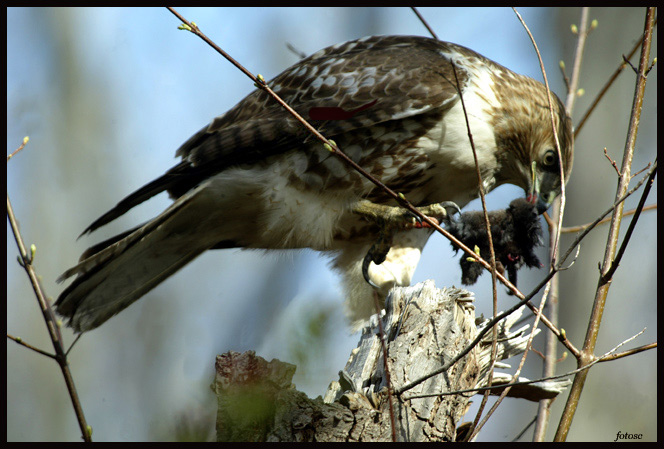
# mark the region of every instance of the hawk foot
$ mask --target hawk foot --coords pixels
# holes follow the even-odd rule
[[[415,228],[427,228],[431,226],[406,209],[399,207],[376,204],[366,200],[362,200],[353,208],[353,212],[358,214],[378,224],[380,231],[378,239],[366,254],[362,266],[362,273],[365,280],[374,288],[378,288],[370,278],[368,271],[371,261],[378,265],[384,262],[391,247],[394,234],[399,231]],[[421,213],[439,224],[445,221],[449,222],[452,216],[461,210],[454,202],[443,202],[417,208]]]
[[[378,265],[382,264],[385,261],[392,244],[392,240],[393,234],[384,234],[382,231],[377,241],[372,246],[364,257],[362,267],[362,273],[365,281],[373,287],[377,289],[380,288],[371,279],[368,272],[371,261]]]
[[[382,229],[388,229],[394,232],[414,228],[430,227],[430,226],[408,210],[398,206],[390,206],[373,203],[367,200],[361,200],[352,208],[353,212],[364,217],[368,220],[377,223]],[[450,217],[461,210],[455,203],[450,201],[440,203],[436,203],[416,208],[424,215],[439,223],[445,221],[449,222]]]

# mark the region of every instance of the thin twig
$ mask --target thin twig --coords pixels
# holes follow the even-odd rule
[[[589,227],[594,223],[587,223],[585,224],[576,226],[564,227],[561,229],[561,233],[574,233],[582,231]],[[656,210],[657,208],[657,203],[646,206],[643,207],[643,211]],[[623,213],[623,217],[633,215],[636,211],[636,209],[632,209]],[[597,225],[604,224],[610,222],[610,218],[605,218],[594,224]]]
[[[434,39],[439,40],[438,36],[436,34],[424,18],[419,12],[416,7],[411,7],[412,10],[416,15],[421,22],[427,29]]]
[[[611,361],[628,356],[634,355],[641,352],[652,349],[657,348],[657,343],[652,343],[619,353],[613,354],[616,350],[633,340],[645,332],[645,328],[636,334],[623,341],[603,355],[594,359],[587,365],[562,374],[549,376],[527,381],[512,381],[508,383],[492,386],[479,387],[475,388],[437,393],[409,395],[403,397],[403,400],[408,400],[431,397],[437,397],[460,394],[474,393],[491,390],[504,388],[507,390],[514,386],[526,385],[565,378],[579,373],[590,368],[598,363]],[[518,373],[512,378],[517,379]]]
[[[18,153],[25,147],[29,140],[29,138],[27,135],[23,140],[19,147],[17,149],[7,156],[7,162]]]
[[[617,168],[617,164],[608,154],[607,149],[608,148],[604,147],[604,154],[606,158],[610,163],[616,172],[619,177],[621,176],[620,171],[618,167]]]
[[[462,92],[459,86],[459,81],[455,61],[450,61],[456,84],[458,93],[464,116],[469,142],[472,150],[478,183],[478,187],[483,213],[484,223],[488,241],[488,245],[490,252],[490,260],[492,279],[492,304],[494,317],[498,313],[497,298],[497,280],[496,275],[497,271],[495,253],[491,228],[486,202],[482,176],[480,171],[479,162],[466,107]],[[492,346],[490,359],[489,376],[487,383],[491,386],[493,369],[496,360],[497,344],[497,329],[494,325],[492,332]],[[416,8],[412,7],[414,12],[433,37],[438,41],[438,38],[436,34]],[[474,429],[480,417],[488,399],[488,392],[483,398],[471,428]]]
[[[589,13],[590,8],[584,6],[581,10],[580,25],[578,31],[578,36],[572,68],[572,74],[569,82],[565,107],[568,115],[572,116],[575,101],[577,97],[577,91],[585,46],[586,39],[590,31],[588,27]]]
[[[462,107],[466,124],[469,141],[472,149],[476,172],[478,179],[478,188],[482,206],[485,229],[487,234],[490,257],[492,280],[492,307],[494,316],[498,313],[497,308],[497,289],[496,276],[497,274],[496,261],[490,222],[487,209],[482,177],[480,171],[478,157],[471,130],[467,112],[461,89],[457,89]],[[495,365],[497,348],[497,329],[494,325],[492,328],[492,346],[489,371],[488,385],[492,384],[493,369]],[[483,397],[472,425],[473,430],[469,435],[475,434],[476,425],[480,418],[489,396],[487,392]],[[456,86],[459,86],[458,76],[453,60],[451,64],[454,73]]]
[[[56,359],[55,355],[25,342],[21,337],[17,337],[7,333],[7,338],[8,338],[23,346],[36,352],[47,357],[51,358]]]
[[[626,199],[637,191],[657,169],[657,160],[655,159],[652,167],[646,174],[631,190],[627,192],[621,197],[604,212],[598,216],[598,218],[593,222],[584,226],[580,233],[572,243],[565,254],[561,259],[563,263],[569,256],[576,246],[598,225],[606,221],[605,218],[625,201]]]
[[[574,131],[574,137],[576,137],[585,124],[588,119],[606,93],[613,84],[619,75],[626,66],[627,65],[623,60],[618,67],[610,77],[595,98],[591,105],[582,117]],[[627,56],[630,60],[641,45],[643,38],[642,34],[636,43]],[[657,23],[657,19],[655,19],[654,27]]]
[[[91,441],[91,430],[86,421],[83,410],[75,385],[64,348],[63,340],[58,321],[43,291],[33,266],[34,252],[33,246],[29,256],[20,232],[10,199],[7,193],[7,214],[18,249],[20,257],[21,265],[25,270],[28,276],[44,319],[50,337],[55,350],[55,355],[44,354],[55,359],[60,367],[82,434],[83,440],[87,442]],[[23,144],[12,155],[16,153],[26,145],[28,139],[24,139]]]
[[[518,442],[523,435],[529,430],[536,421],[537,420],[537,416],[536,416],[532,418],[532,419],[522,430],[521,432],[514,437],[511,441],[512,442]]]
[[[643,192],[642,193],[640,200],[633,218],[630,222],[620,247],[616,254],[615,258],[611,261],[611,265],[602,278],[601,282],[610,282],[610,281],[618,267],[633,233],[636,224],[644,207],[645,201],[649,193],[655,178],[657,171],[655,170],[650,173]],[[657,158],[655,162],[656,165]]]
[[[395,415],[393,405],[393,390],[388,363],[388,354],[386,337],[382,323],[381,310],[378,300],[377,292],[374,291],[373,296],[378,319],[377,317],[379,331],[379,335],[383,354],[383,362],[387,387],[387,395],[390,417],[391,433],[392,441],[397,442],[396,430]]]
[[[506,385],[502,385],[504,388],[497,399],[479,424],[474,428],[470,439],[480,431],[502,402],[512,388],[512,386],[516,384],[527,357],[537,330],[537,327],[541,318],[541,312],[545,305],[548,295],[548,289],[550,285],[549,283],[545,289],[540,308],[537,314],[533,325],[525,348],[518,367],[511,381]]]
[[[656,348],[658,346],[657,342],[653,342],[645,345],[627,350],[620,353],[612,354],[604,356],[598,362],[607,362],[621,358],[629,356],[652,349]]]
[[[296,48],[291,44],[290,43],[286,43],[286,46],[288,50],[289,50],[301,59],[307,58],[306,57],[307,55],[303,52]]]
[[[565,78],[567,93],[565,105],[566,113],[571,117],[577,95],[577,91],[586,39],[589,33],[588,25],[589,8],[585,7],[581,9],[580,27],[573,61],[571,79]],[[550,417],[550,408],[552,400],[546,399],[540,401],[535,428],[533,434],[533,441],[543,441],[546,433]],[[561,234],[562,221],[561,204],[556,200],[552,209],[553,222],[549,224],[550,241],[554,242],[553,248],[550,244],[550,260],[555,261],[558,240]],[[548,376],[554,375],[557,356],[557,342],[554,335],[547,332],[546,336],[543,375]],[[559,277],[554,277],[550,285],[551,302],[548,316],[556,326],[558,326],[560,286]]]
[[[531,40],[537,54],[546,90],[554,142],[558,156],[558,160],[562,162],[562,151],[560,146],[555,114],[553,108],[553,102],[546,72],[541,55],[535,40],[532,34],[516,8],[512,8]],[[501,395],[489,411],[480,424],[476,426],[470,434],[467,440],[472,440],[477,434],[503,400],[510,388],[507,388]],[[558,228],[562,227],[562,217],[564,209],[566,197],[565,192],[565,177],[563,164],[561,163],[559,168],[560,172],[561,191],[560,202],[560,208]],[[560,235],[557,231],[553,240],[553,248],[551,256],[551,266],[555,265]],[[550,286],[546,286],[542,301],[543,305],[546,301]],[[525,362],[525,357],[528,352],[528,346],[525,351],[520,364],[519,371]],[[538,310],[535,324],[541,319],[541,310]],[[530,345],[535,334],[531,334],[529,341]],[[533,326],[534,333],[536,326]]]
[[[616,197],[621,197],[627,189],[630,179],[631,166],[644,97],[646,82],[645,73],[649,65],[649,61],[655,17],[655,8],[649,7],[646,11],[646,18],[644,28],[644,36],[639,65],[639,73],[636,80],[634,97],[630,117],[629,127],[625,144],[623,159]],[[618,242],[618,233],[622,217],[623,203],[614,210],[607,240],[605,255],[601,266],[600,275],[582,351],[582,356],[578,362],[582,368],[592,359],[607,298],[612,279],[604,277],[612,268]],[[553,441],[565,441],[568,435],[588,373],[586,369],[576,375]]]
[[[543,61],[535,40],[524,20],[515,8],[513,8],[514,12],[529,36],[537,54],[545,85],[552,128],[557,155],[559,162],[563,160],[562,155],[553,107],[553,102],[551,96],[551,92]],[[566,199],[566,190],[565,188],[566,182],[563,164],[559,163],[561,189],[560,200],[560,213],[558,225],[558,230],[562,225],[562,220]],[[556,258],[560,235],[561,234],[557,233],[552,252],[552,264],[555,262]]]
[[[495,256],[491,239],[490,225],[486,207],[485,198],[482,186],[482,182],[474,144],[463,99],[461,92],[459,92],[462,106],[464,110],[469,137],[475,160],[476,168],[479,180],[480,191],[480,195],[484,212],[485,224],[488,228],[487,233],[489,237],[489,247],[491,252],[493,299],[494,317],[497,312],[497,301]],[[506,388],[503,392],[498,400],[479,426],[477,424],[480,418],[488,397],[489,389],[484,396],[471,428],[472,432],[469,433],[468,440],[473,438],[500,403],[510,389]],[[497,335],[495,325],[493,328],[492,348],[488,384],[490,387],[492,379],[493,365],[495,361],[496,345],[496,339]],[[537,325],[535,325],[530,336],[528,346],[525,351],[515,378],[517,378],[520,371],[525,361],[529,346],[531,346]],[[555,127],[555,122],[552,103],[549,90],[548,81],[546,84],[549,101],[550,112],[555,136],[556,132]],[[418,11],[414,8],[412,8],[415,13],[432,35],[437,38],[435,34]],[[546,81],[546,75],[539,51],[530,32],[528,31],[538,54],[543,73]],[[578,75],[580,64],[580,55],[576,58],[579,63],[575,66],[574,75],[574,79],[578,81]],[[548,284],[542,302],[542,307],[544,306],[547,296]],[[541,310],[537,313],[535,323],[539,322],[541,315]],[[458,80],[455,67],[452,65],[457,85],[458,87]],[[554,248],[557,248],[560,236],[556,236]],[[556,141],[559,157],[561,152],[556,135]],[[561,181],[564,185],[564,174],[561,173]],[[552,259],[555,260],[555,251]],[[564,186],[563,188],[563,198],[564,196]],[[474,347],[471,343],[470,348]]]

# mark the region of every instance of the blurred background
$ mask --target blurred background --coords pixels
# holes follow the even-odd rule
[[[248,79],[194,35],[177,30],[178,20],[166,9],[74,8],[7,8],[7,153],[13,151],[28,134],[29,146],[8,164],[7,188],[26,243],[37,245],[35,265],[47,293],[55,299],[64,287],[54,281],[90,245],[153,217],[171,203],[165,195],[159,196],[91,235],[75,240],[82,230],[119,200],[175,164],[174,152],[187,138],[253,91]],[[95,441],[214,439],[215,399],[209,387],[213,380],[215,355],[230,351],[254,350],[268,360],[275,358],[298,365],[294,383],[311,397],[323,395],[359,340],[345,323],[338,276],[329,269],[327,260],[311,250],[274,252],[226,250],[206,253],[103,326],[83,336],[70,355],[72,371]],[[180,12],[247,68],[270,79],[300,59],[286,44],[308,55],[326,46],[372,34],[429,34],[409,8],[181,8]],[[642,434],[644,440],[657,440],[656,351],[650,351],[595,367],[590,374],[568,439],[613,441],[618,431]],[[626,69],[577,138],[574,168],[569,184],[565,226],[589,223],[613,203],[618,176],[603,154],[604,147],[620,166],[634,89],[634,72]],[[7,340],[7,441],[79,441],[80,435],[61,374],[55,362]],[[631,348],[657,340],[657,213],[644,212],[611,287],[596,351],[598,356],[646,327],[646,333],[626,346]],[[517,72],[542,80],[536,55],[525,32],[510,8],[476,9],[421,8],[421,12],[441,39],[467,46]],[[593,8],[589,17],[600,22],[587,41],[580,85],[586,92],[576,103],[573,116],[575,125],[610,75],[642,34],[645,12],[643,8]],[[575,266],[561,274],[560,321],[576,347],[582,347],[608,230],[605,224],[584,240]],[[576,39],[569,26],[579,22],[580,9],[520,9],[538,43],[552,88],[564,101],[566,90],[558,65],[564,59],[570,75]],[[7,332],[46,350],[53,351],[27,278],[16,261],[17,250],[9,225],[7,231]],[[458,259],[443,236],[434,235],[425,249],[413,282],[433,278],[438,286],[461,285]],[[534,417],[538,404],[508,398],[478,436],[481,441],[513,439]],[[657,66],[649,76],[633,167],[635,173],[656,158]],[[477,315],[491,316],[491,277],[485,274],[475,286]],[[522,191],[505,185],[488,195],[488,209],[503,208]],[[518,278],[525,293],[545,275],[545,270],[523,270]],[[522,374],[532,379],[541,376],[541,358],[532,353]],[[548,439],[554,434],[567,392],[554,403]],[[499,286],[499,309],[508,308],[515,301]],[[557,366],[560,373],[577,368],[572,356]],[[638,194],[628,200],[626,210],[636,207]],[[575,236],[568,234],[562,238],[563,251]],[[480,397],[465,418],[472,421]],[[646,204],[657,202],[656,185]],[[65,339],[71,343],[74,334],[65,328]],[[543,351],[542,334],[533,345]],[[477,200],[466,209],[482,208]],[[655,37],[651,55],[658,55]]]

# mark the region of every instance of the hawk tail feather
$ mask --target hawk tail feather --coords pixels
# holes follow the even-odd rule
[[[164,212],[145,224],[94,246],[87,250],[79,263],[65,272],[57,281],[61,282],[72,276],[77,275],[74,281],[61,293],[55,304],[58,313],[69,319],[69,324],[76,332],[84,332],[97,327],[116,314],[123,310],[199,255],[220,242],[202,238],[207,233],[201,231],[211,224],[203,219],[200,227],[191,227],[191,217],[208,206],[204,193],[196,189],[175,202]],[[231,240],[224,240],[224,247],[233,247]]]
[[[114,207],[96,220],[85,229],[79,237],[88,234],[121,216],[134,207],[163,192],[168,191],[172,198],[176,198],[180,197],[201,182],[201,176],[214,172],[214,168],[208,167],[199,168],[191,166],[187,161],[183,161],[168,170],[165,174],[154,180],[146,184],[123,199]]]

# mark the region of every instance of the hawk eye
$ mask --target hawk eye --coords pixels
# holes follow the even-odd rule
[[[545,152],[545,153],[542,159],[542,161],[543,165],[547,167],[551,167],[555,165],[557,161],[557,155],[555,151],[550,149]]]

